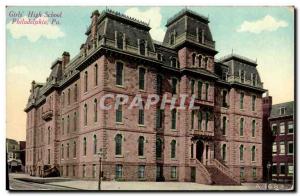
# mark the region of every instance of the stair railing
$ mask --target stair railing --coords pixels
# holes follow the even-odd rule
[[[208,183],[209,184],[213,183],[212,182],[211,176],[210,174],[202,163],[198,160],[196,160],[197,165],[196,163],[198,169],[201,170],[201,174],[204,174],[204,176],[206,180]]]
[[[217,159],[213,159],[212,162],[215,167],[216,167],[228,176],[232,178],[233,180],[239,184],[240,184],[240,179],[233,174],[229,169],[228,167],[227,167],[218,160]]]

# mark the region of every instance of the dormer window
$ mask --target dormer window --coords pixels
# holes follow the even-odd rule
[[[170,45],[174,45],[175,43],[175,34],[173,32],[170,36]]]
[[[141,55],[145,55],[146,45],[145,44],[145,40],[138,40],[139,44],[138,42],[139,46],[139,54]]]
[[[124,46],[123,43],[123,34],[121,32],[117,32],[117,30],[115,34],[116,38],[115,39],[117,48],[120,49],[122,49],[122,51]]]
[[[245,74],[243,69],[242,71],[241,69],[240,76],[241,83],[244,83],[245,78]]]
[[[227,81],[228,77],[228,73],[225,71],[223,72],[222,73],[222,80]]]
[[[280,115],[285,115],[286,109],[285,107],[282,107],[279,109]]]
[[[157,53],[157,59],[160,61],[162,61],[162,55],[159,53]]]
[[[252,85],[255,86],[256,86],[256,74],[252,74]]]

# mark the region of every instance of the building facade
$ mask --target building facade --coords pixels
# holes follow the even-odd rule
[[[294,143],[295,139],[294,134],[294,102],[288,102],[272,105],[272,97],[267,96],[263,98],[263,104],[265,108],[269,108],[268,110],[269,112],[265,114],[268,118],[267,125],[263,128],[266,128],[265,132],[269,132],[269,137],[264,140],[267,146],[266,153],[272,156],[268,156],[268,160],[264,161],[264,168],[266,175],[268,175],[267,164],[270,163],[271,167],[269,173],[269,179],[276,182],[293,182],[294,176]]]
[[[46,169],[56,167],[62,176],[89,179],[97,179],[99,168],[99,151],[102,151],[102,163],[103,179],[163,181],[189,181],[208,184],[237,184],[242,181],[253,182],[262,180],[262,93],[265,91],[257,70],[255,61],[232,53],[218,60],[213,57],[217,54],[207,18],[186,8],[168,20],[166,33],[162,43],[153,40],[149,34],[150,27],[145,23],[110,10],[94,11],[91,16],[91,23],[86,32],[87,38],[85,43],[81,45],[79,54],[70,61],[70,54],[66,52],[52,64],[50,74],[45,83],[32,82],[31,91],[25,111],[27,115],[26,173],[43,176]],[[145,102],[148,94],[166,95],[168,100],[183,94],[196,97],[194,103],[200,110],[170,108],[169,102],[163,110],[158,107],[151,107],[146,110],[138,108],[128,109],[129,103],[115,109],[103,110],[99,107],[102,98],[109,94],[119,94],[128,95],[131,101],[138,93]],[[109,99],[104,104],[112,104],[115,100]]]
[[[25,150],[24,141],[21,141],[19,142],[13,139],[10,139],[6,138],[6,147],[7,159],[7,163],[8,171],[11,172],[24,171],[25,160],[24,158],[24,163],[22,159],[25,154]]]

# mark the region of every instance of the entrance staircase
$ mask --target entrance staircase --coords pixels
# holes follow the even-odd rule
[[[196,171],[197,175],[196,176],[196,182],[199,183],[203,184],[222,185],[239,185],[241,184],[239,179],[232,174],[228,167],[223,164],[214,158],[209,165],[203,165],[201,162],[197,160],[197,164]]]

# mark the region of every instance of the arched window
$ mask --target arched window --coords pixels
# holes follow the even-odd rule
[[[94,99],[94,122],[97,122],[98,116],[97,103],[97,99]]]
[[[256,127],[256,121],[254,120],[252,120],[252,137],[255,137]]]
[[[62,134],[63,136],[64,133],[64,126],[65,122],[64,124],[64,118],[62,118],[62,126],[61,124],[62,128],[61,126]]]
[[[85,136],[83,139],[83,155],[86,156],[87,148],[87,140]]]
[[[97,137],[95,134],[93,137],[93,148],[94,154],[97,154]]]
[[[198,129],[201,130],[202,128],[202,112],[200,109],[198,112]]]
[[[50,127],[48,127],[48,144],[50,144],[51,132]]]
[[[241,83],[244,83],[245,78],[245,74],[243,69],[242,71],[241,69],[240,76]]]
[[[139,45],[139,54],[141,55],[145,55],[145,51],[146,47],[145,40],[140,40]]]
[[[76,103],[77,99],[77,93],[78,91],[77,84],[75,84],[74,89],[74,100]]]
[[[76,141],[74,141],[73,146],[73,157],[76,157],[76,153],[77,155],[76,150],[77,150],[76,147],[77,149],[76,145]]]
[[[70,127],[70,118],[68,114],[67,119],[67,133],[69,133]]]
[[[192,64],[194,67],[195,63],[196,55],[194,52],[192,55]]]
[[[69,143],[67,143],[67,158],[69,158],[69,149],[70,151]]]
[[[243,136],[244,134],[244,118],[240,118],[240,136]]]
[[[222,160],[225,161],[226,159],[226,144],[223,144],[222,147]]]
[[[95,64],[94,69],[94,85],[97,86],[98,84],[98,66],[99,65]]]
[[[204,58],[204,63],[205,69],[207,69],[209,60],[209,58],[207,57]]]
[[[209,90],[209,83],[206,83],[205,86],[205,100],[208,100]]]
[[[177,141],[173,140],[171,142],[171,158],[175,158],[176,156],[176,142]]]
[[[206,113],[205,124],[205,130],[208,130],[209,117],[209,113],[207,110],[206,112],[205,115]]]
[[[62,104],[64,107],[65,99],[65,93],[63,91],[62,96]]]
[[[138,156],[144,156],[144,137],[142,136],[140,136],[138,140]]]
[[[88,73],[86,70],[84,73],[84,92],[87,92],[88,84]]]
[[[64,156],[64,146],[65,145],[61,144],[61,157],[63,160]]]
[[[74,114],[74,123],[73,121],[74,125],[73,124],[74,127],[74,133],[76,131],[77,127],[77,115],[75,111]]]
[[[162,141],[159,137],[156,141],[156,158],[161,158],[162,156]]]
[[[254,146],[252,146],[251,151],[251,161],[255,161],[256,151],[256,147]]]
[[[198,58],[198,67],[201,67],[202,63],[202,55],[199,55]]]
[[[87,123],[87,111],[88,113],[87,109],[88,111],[87,104],[85,104],[84,107],[84,124],[86,127]]]
[[[222,134],[225,135],[226,135],[226,128],[227,120],[226,116],[224,116],[222,122]]]
[[[122,135],[121,134],[117,134],[115,137],[115,155],[122,155]]]
[[[240,145],[240,150],[239,148],[240,152],[240,161],[243,161],[244,159],[244,146],[242,145]]]
[[[171,114],[171,129],[176,129],[176,119],[177,113],[176,109],[172,109]]]
[[[70,105],[70,98],[71,100],[70,96],[71,97],[70,93],[70,89],[68,89],[68,96],[67,94],[68,98],[68,105]]]

